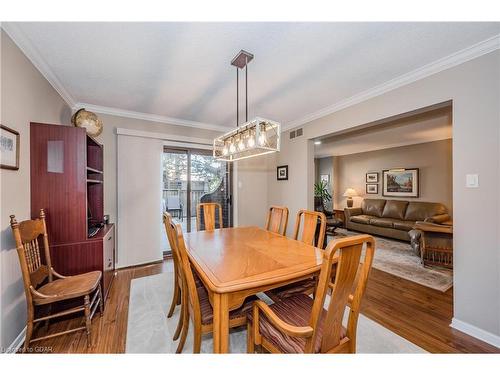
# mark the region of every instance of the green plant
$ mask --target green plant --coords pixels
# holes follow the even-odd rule
[[[314,193],[316,197],[320,197],[324,201],[322,202],[327,202],[331,200],[332,197],[328,190],[328,185],[326,181],[321,181],[314,184]]]

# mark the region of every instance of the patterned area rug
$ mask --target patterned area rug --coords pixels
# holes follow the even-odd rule
[[[174,314],[170,319],[166,317],[172,296],[173,272],[167,272],[160,274],[131,280],[126,345],[126,353],[175,353],[177,342],[172,339],[178,320],[181,307],[177,307]],[[375,322],[360,314],[358,322],[357,343],[357,353],[427,353],[422,349]],[[230,337],[230,353],[246,353],[246,328],[231,330]],[[211,334],[202,335],[201,353],[213,353],[213,342]],[[192,325],[190,326],[183,353],[192,353],[193,342]],[[268,303],[273,303],[263,295],[259,294],[260,298],[264,299]]]
[[[420,262],[420,258],[414,254],[409,243],[375,236],[376,244],[376,248],[373,267],[383,271],[425,286],[439,291],[444,292],[451,288],[453,283],[453,274],[451,270],[435,268],[425,268]],[[337,229],[335,238],[357,235],[360,233],[344,229]],[[331,235],[328,240],[331,240]]]

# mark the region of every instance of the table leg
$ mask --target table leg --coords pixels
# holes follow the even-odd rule
[[[214,293],[213,298],[213,331],[214,353],[227,353],[229,348],[229,317],[228,294],[218,294]]]

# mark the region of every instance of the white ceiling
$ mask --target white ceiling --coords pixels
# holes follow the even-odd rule
[[[476,44],[500,33],[500,23],[14,23],[7,23],[5,28],[31,59],[38,60],[37,64],[72,104],[83,103],[195,122],[233,127],[235,123],[235,69],[229,62],[241,48],[255,54],[255,59],[249,64],[249,118],[256,116],[266,117],[290,125],[298,125],[300,120],[342,101]]]
[[[450,107],[433,111],[390,122],[335,136],[335,135],[322,139],[320,145],[315,145],[315,157],[339,156],[409,145],[448,139],[452,138],[452,115]]]

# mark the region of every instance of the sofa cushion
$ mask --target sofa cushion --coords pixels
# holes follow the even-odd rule
[[[382,217],[387,218],[391,218],[403,220],[405,216],[406,210],[409,203],[408,201],[391,200],[387,200],[383,211]]]
[[[370,224],[370,220],[377,217],[369,215],[355,215],[357,216],[353,216],[349,219],[353,222],[363,224]]]
[[[415,224],[415,222],[413,221],[395,220],[393,220],[393,225],[394,229],[408,231],[412,230]]]
[[[415,221],[422,221],[432,216],[444,214],[448,213],[447,209],[444,205],[440,203],[422,202],[410,202],[408,205],[404,219],[404,220]]]
[[[382,217],[382,215],[386,201],[385,199],[364,199],[362,203],[362,208],[363,214],[368,215],[379,217]]]
[[[376,226],[380,227],[393,228],[393,221],[392,219],[384,218],[373,218],[371,219],[370,220],[370,224]]]

